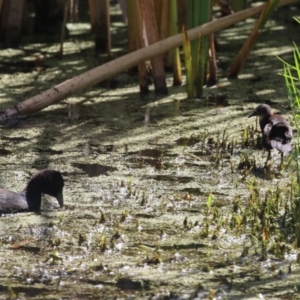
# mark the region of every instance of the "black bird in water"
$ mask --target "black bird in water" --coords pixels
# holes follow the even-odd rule
[[[50,170],[46,169],[39,172],[32,176],[28,183],[26,187],[22,192],[18,193],[14,192],[4,189],[0,189],[0,215],[4,213],[9,213],[29,211],[39,211],[41,207],[41,194],[46,194],[50,195],[54,197],[58,200],[60,207],[63,207],[63,193],[64,181],[62,176],[60,172],[54,170]]]
[[[286,120],[281,116],[276,114],[272,114],[272,111],[269,105],[265,104],[259,104],[255,109],[248,117],[258,116],[259,120],[260,128],[262,133],[262,137],[263,147],[268,150],[268,155],[267,159],[265,163],[265,168],[271,155],[271,149],[278,149],[281,153],[281,166],[283,162],[283,155],[286,153],[291,152],[292,148],[291,141],[293,134],[292,128]]]

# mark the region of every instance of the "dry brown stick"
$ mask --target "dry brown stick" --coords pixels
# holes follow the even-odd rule
[[[62,24],[61,33],[60,45],[60,49],[58,53],[58,57],[61,58],[63,57],[63,46],[65,38],[65,32],[67,20],[70,6],[70,0],[65,0],[64,15]]]
[[[112,77],[121,72],[140,63],[141,62],[162,54],[181,45],[182,43],[182,35],[178,34],[144,48],[137,50],[84,73],[57,85],[39,94],[20,103],[13,107],[7,109],[2,113],[0,115],[0,123],[4,123],[9,118],[22,114],[28,114],[38,111],[71,95],[102,81]],[[198,38],[200,33],[204,35],[220,30],[245,19],[253,16],[261,12],[265,4],[259,6],[247,9],[239,12],[205,24],[201,26],[192,29],[188,31],[188,36],[191,41]],[[296,2],[299,0],[280,0],[278,7]]]

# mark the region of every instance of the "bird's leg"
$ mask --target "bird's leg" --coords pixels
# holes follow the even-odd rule
[[[264,168],[265,166],[265,170],[267,167],[267,163],[270,158],[271,154],[271,150],[269,148],[268,153],[267,159],[265,163],[265,164]]]
[[[281,152],[281,157],[280,170],[282,169],[283,163],[283,152]]]

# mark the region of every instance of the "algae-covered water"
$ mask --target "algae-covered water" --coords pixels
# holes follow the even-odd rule
[[[218,33],[219,82],[217,87],[205,90],[206,99],[187,99],[184,87],[172,87],[172,79],[168,76],[169,96],[157,97],[153,91],[147,96],[140,97],[136,78],[124,73],[115,77],[117,89],[107,89],[97,86],[32,115],[22,117],[1,128],[0,137],[0,186],[16,191],[23,189],[31,175],[41,169],[50,168],[62,171],[66,183],[64,191],[65,209],[58,209],[55,200],[47,198],[41,214],[29,213],[8,215],[0,217],[0,299],[298,299],[300,269],[297,263],[298,250],[293,246],[293,234],[282,230],[283,224],[278,216],[287,215],[291,177],[295,174],[292,156],[285,158],[284,167],[280,170],[280,155],[274,151],[269,169],[262,169],[267,153],[255,147],[259,133],[254,119],[246,118],[258,103],[267,103],[290,119],[290,108],[283,78],[277,74],[282,71],[282,65],[276,55],[288,60],[292,57],[292,41],[299,41],[299,26],[292,22],[292,16],[298,13],[294,6],[277,12],[263,31],[238,80],[227,80],[226,71],[256,20],[251,19]],[[0,70],[1,74],[0,107],[4,109],[97,65],[99,60],[93,49],[88,24],[69,24],[70,38],[65,44],[65,56],[61,61],[55,58],[59,45],[25,42],[19,50],[0,50]],[[276,209],[268,213],[268,226],[264,224],[260,209],[265,199],[276,199]],[[113,22],[113,34],[120,34],[124,25]],[[255,161],[255,167],[246,168]]]

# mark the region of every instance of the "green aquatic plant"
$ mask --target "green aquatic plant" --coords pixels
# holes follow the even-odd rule
[[[297,137],[299,138],[300,134],[299,128],[300,114],[300,50],[294,42],[293,59],[293,63],[289,63],[280,58],[279,58],[283,63],[284,70],[282,75],[284,77],[289,99],[291,104],[293,120],[293,124],[297,130]],[[297,180],[300,185],[300,166],[297,158],[298,158],[300,151],[300,147],[299,140],[300,139],[295,139],[294,145],[294,153],[297,170]],[[295,19],[300,25],[300,19]]]
[[[295,224],[295,232],[298,248],[300,245],[300,222],[299,218],[300,210],[300,165],[299,161],[300,149],[300,144],[299,140],[300,136],[300,75],[300,51],[297,45],[294,42],[293,57],[293,62],[289,63],[280,58],[279,58],[283,63],[284,70],[282,74],[284,78],[292,110],[293,126],[295,126],[297,130],[297,135],[294,139],[293,148],[293,153],[292,153],[296,167],[296,180],[294,193],[293,206],[293,212]],[[299,24],[300,24],[300,19],[294,18]],[[293,178],[291,182],[294,182]]]

